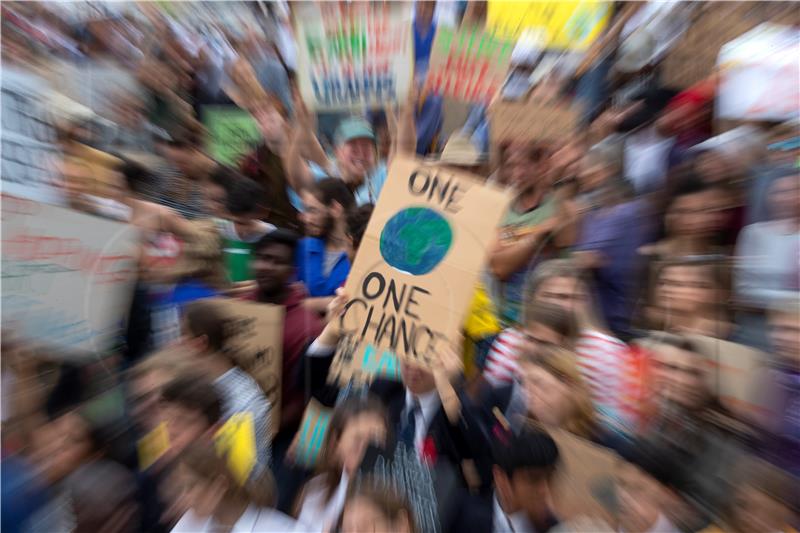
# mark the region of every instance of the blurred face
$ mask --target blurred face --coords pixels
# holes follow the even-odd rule
[[[375,143],[368,138],[356,138],[343,143],[336,148],[336,156],[338,168],[342,175],[341,177],[349,184],[356,186],[362,184],[365,180],[368,174],[374,169],[376,162],[376,152]]]
[[[408,517],[405,513],[393,520],[387,516],[374,504],[369,499],[362,497],[355,497],[347,502],[343,511],[341,532],[346,533],[380,533],[384,532],[411,533]]]
[[[569,386],[538,365],[526,362],[521,365],[521,376],[522,384],[526,393],[528,412],[545,425],[560,426],[569,415],[572,408],[572,403],[570,399],[570,390]]]
[[[255,253],[254,259],[252,265],[255,278],[260,291],[264,294],[274,294],[284,289],[287,285],[293,273],[294,269],[292,258],[292,251],[290,247],[286,245],[278,243],[274,243],[263,247]]]
[[[528,511],[530,515],[539,514],[535,508],[546,504],[547,483],[540,474],[529,469],[520,469],[516,471],[509,477],[507,473],[496,466],[493,471],[493,476],[496,493],[501,506],[508,515],[524,510]]]
[[[285,136],[287,126],[286,121],[278,110],[272,105],[264,105],[253,111],[253,115],[258,125],[260,131],[266,142],[273,142],[282,140]]]
[[[706,191],[677,197],[668,210],[666,222],[669,233],[674,237],[682,236],[703,237],[709,237],[719,225],[716,207],[717,202],[713,195],[713,191]]]
[[[584,285],[577,278],[557,277],[553,277],[543,281],[540,285],[534,297],[536,301],[544,302],[559,306],[571,313],[578,314],[585,311],[587,306],[588,298]]]
[[[620,530],[626,533],[643,533],[647,531],[654,525],[660,514],[663,497],[663,489],[656,481],[633,465],[624,462],[616,476],[617,495],[619,504],[619,522]]]
[[[429,371],[420,366],[409,363],[405,361],[401,363],[401,373],[404,385],[412,394],[419,395],[427,393],[435,389],[435,382],[433,374]]]
[[[658,290],[659,294],[657,303],[668,313],[692,314],[717,301],[717,296],[714,283],[711,277],[710,266],[675,265],[663,268],[659,278]]]
[[[581,161],[579,173],[579,179],[580,187],[582,192],[587,192],[595,190],[607,183],[614,173],[614,169],[599,158],[595,156],[587,155]]]
[[[566,342],[564,338],[556,331],[540,323],[532,322],[522,329],[523,341],[522,349],[535,352],[537,347],[546,346],[564,346]]]
[[[198,154],[196,150],[190,147],[184,146],[180,147],[163,144],[159,146],[162,155],[188,178],[194,178],[197,165]]]
[[[503,172],[508,185],[519,191],[526,191],[536,187],[541,183],[547,172],[547,166],[542,157],[541,150],[534,149],[527,145],[512,145],[507,152]]]
[[[770,339],[775,354],[785,360],[794,362],[795,368],[800,368],[800,317],[791,313],[780,313],[776,312],[770,315],[769,324]]]
[[[363,413],[348,421],[336,445],[336,457],[342,465],[345,472],[352,474],[358,469],[363,459],[365,451],[369,445],[383,446],[386,440],[386,425],[384,419],[376,413]]]
[[[723,183],[729,181],[732,177],[732,170],[731,166],[732,162],[728,161],[723,155],[715,151],[707,151],[702,153],[697,157],[696,166],[696,170],[705,183],[712,185]]]
[[[130,390],[133,407],[133,414],[138,424],[147,430],[151,430],[155,428],[160,420],[159,403],[159,399],[162,388],[169,382],[172,377],[169,373],[162,370],[154,370],[138,377],[130,382]]]
[[[169,454],[174,457],[179,455],[193,442],[199,439],[209,431],[210,427],[207,420],[200,411],[187,409],[180,405],[164,402],[162,402],[160,408],[162,420],[166,425],[170,446]]]
[[[324,238],[329,232],[333,222],[330,209],[327,207],[312,194],[306,191],[302,192],[302,199],[305,209],[299,216],[304,226],[306,235],[311,237]]]
[[[226,205],[227,194],[223,186],[212,183],[206,185],[205,190],[206,208],[209,214],[219,218],[226,218],[228,214],[227,212]]]
[[[197,475],[184,465],[181,465],[178,474],[182,504],[191,509],[201,518],[211,517],[224,498],[228,488],[226,480],[221,477],[214,481],[210,481],[202,477]]]
[[[75,412],[70,412],[46,424],[37,430],[34,436],[34,458],[39,465],[47,480],[52,483],[59,481],[71,473],[90,457],[92,450],[92,444],[90,436],[90,429],[86,421]]]
[[[656,378],[659,382],[659,394],[665,399],[689,409],[693,409],[701,407],[708,397],[708,392],[705,379],[705,359],[699,355],[670,346],[665,346],[658,349],[660,353],[655,362],[660,367]]]
[[[785,176],[778,179],[774,182],[770,189],[769,200],[772,211],[772,218],[777,219],[783,219],[796,218],[800,217],[800,174],[790,176]]]

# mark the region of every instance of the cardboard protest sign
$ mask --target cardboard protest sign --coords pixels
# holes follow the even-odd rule
[[[300,2],[291,5],[294,14],[298,66],[297,71],[300,94],[310,109],[323,110],[337,110],[368,107],[380,107],[403,98],[410,90],[413,73],[412,11],[410,2]]]
[[[2,81],[2,183],[3,193],[44,202],[62,204],[65,200],[61,191],[62,180],[58,169],[61,156],[56,144],[55,133],[46,104],[47,93],[49,86],[45,79],[30,73],[20,71],[16,69],[4,67]]]
[[[556,101],[544,102],[532,98],[525,101],[497,101],[490,107],[490,136],[492,143],[496,145],[507,141],[524,142],[559,141],[571,138],[577,130],[581,116],[579,109],[572,105]]]
[[[604,506],[602,497],[606,487],[612,484],[616,470],[621,460],[613,451],[590,442],[564,430],[547,429],[558,445],[560,461],[553,483],[553,499],[556,513],[563,521],[580,517],[588,517],[612,523],[614,518]]]
[[[212,302],[220,307],[225,316],[229,318],[229,333],[232,343],[229,354],[236,359],[238,365],[246,371],[256,380],[263,390],[272,407],[270,416],[272,423],[271,433],[274,435],[277,430],[280,419],[281,381],[283,357],[282,350],[284,311],[283,307],[269,304],[263,304],[223,298],[213,298]]]
[[[294,440],[294,462],[306,468],[312,468],[316,465],[322,450],[333,409],[328,409],[312,398],[306,408],[299,428]]]
[[[612,11],[612,2],[580,0],[556,1],[523,1],[489,0],[488,5],[486,28],[500,36],[513,40],[517,39],[524,31],[533,38],[540,48],[581,51],[585,51],[589,46],[601,33],[609,21]]]
[[[69,209],[4,195],[2,199],[2,244],[3,254],[2,277],[2,326],[25,339],[41,345],[55,348],[58,353],[71,356],[97,356],[110,349],[125,323],[137,270],[139,231],[132,225],[93,216]]]
[[[443,351],[459,337],[464,315],[468,310],[476,280],[484,264],[488,246],[495,236],[497,226],[510,200],[506,192],[481,183],[471,176],[412,159],[397,157],[389,170],[389,175],[369,223],[345,287],[350,298],[338,323],[343,335],[337,349],[337,357],[330,373],[346,382],[371,348],[379,353],[387,349],[398,356],[428,367],[435,365]]]
[[[203,122],[208,131],[207,142],[207,148],[211,156],[222,163],[233,166],[237,166],[241,158],[256,148],[262,139],[260,131],[253,117],[246,111],[234,106],[204,106],[202,110]]]
[[[491,32],[472,26],[463,26],[458,29],[439,27],[434,39],[425,86],[425,90],[458,100],[488,104],[501,88],[508,71],[515,42],[495,36]]]
[[[800,30],[791,27],[768,24],[763,24],[723,46],[720,51],[718,61],[721,76],[717,101],[717,116],[723,119],[784,121],[800,116],[800,35]]]

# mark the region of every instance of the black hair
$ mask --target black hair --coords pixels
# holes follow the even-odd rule
[[[665,446],[661,446],[647,440],[638,440],[628,447],[623,447],[621,453],[624,459],[637,467],[665,487],[678,491],[684,488],[687,472],[684,467],[685,462],[678,450]]]
[[[142,193],[146,191],[148,187],[154,183],[154,175],[142,165],[129,159],[123,159],[122,163],[118,170],[124,177],[128,188],[135,193]]]
[[[209,348],[217,352],[224,352],[228,338],[227,321],[226,317],[221,313],[218,307],[210,303],[200,300],[188,304],[185,309],[184,315],[189,332],[195,337],[204,336],[206,337]]]
[[[241,181],[247,179],[242,174],[228,166],[224,165],[217,165],[209,175],[209,180],[216,185],[223,187],[228,193]]]
[[[299,238],[296,233],[287,229],[279,228],[264,235],[260,240],[256,242],[253,248],[253,253],[256,254],[261,250],[268,246],[275,244],[279,244],[284,245],[290,248],[293,262],[297,247]]]
[[[347,186],[344,181],[338,178],[324,178],[311,185],[308,190],[315,198],[328,207],[334,202],[338,203],[344,208],[345,212],[351,211],[355,205],[355,198],[352,192]]]
[[[220,421],[222,413],[222,403],[218,393],[211,382],[197,376],[180,376],[169,382],[162,391],[161,396],[162,401],[175,404],[184,408],[201,412],[210,427]]]
[[[246,177],[241,176],[227,188],[227,195],[226,208],[231,215],[244,215],[251,214],[257,211],[264,197],[265,193],[264,188],[256,182]]]
[[[553,438],[545,430],[530,424],[526,424],[517,433],[509,432],[497,436],[492,444],[493,463],[501,469],[510,477],[517,471],[525,469],[538,470],[546,479],[554,472],[559,459],[559,449]]]
[[[374,208],[374,204],[366,204],[356,208],[348,213],[346,223],[346,231],[352,240],[352,246],[354,250],[358,249],[362,240]]]

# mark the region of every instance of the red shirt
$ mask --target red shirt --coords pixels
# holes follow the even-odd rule
[[[308,346],[322,331],[324,324],[315,312],[306,309],[303,305],[303,300],[308,296],[302,284],[292,284],[284,301],[279,304],[285,306],[285,316],[283,332],[283,360],[280,415],[281,420],[280,429],[291,428],[300,422],[305,405],[302,374],[302,358]],[[247,300],[258,301],[258,290],[242,297]]]

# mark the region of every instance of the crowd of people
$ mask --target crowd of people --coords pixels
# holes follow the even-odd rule
[[[413,29],[416,83],[397,105],[363,113],[314,113],[297,91],[289,3],[231,2],[237,25],[210,25],[228,6],[188,21],[192,3],[172,14],[157,2],[123,12],[82,14],[77,22],[47,3],[3,2],[3,67],[33,71],[54,58],[83,68],[111,64],[129,76],[127,90],[109,95],[100,109],[70,101],[53,120],[62,166],[64,199],[70,209],[134,225],[141,236],[141,252],[126,322],[114,349],[78,361],[3,329],[2,530],[10,532],[428,532],[623,531],[627,533],[795,531],[800,521],[800,121],[741,123],[721,131],[714,112],[716,77],[682,88],[660,82],[659,65],[691,22],[681,2],[617,3],[596,55],[585,65],[554,59],[520,41],[512,57],[511,75],[496,100],[546,88],[570,97],[582,108],[581,127],[569,137],[497,144],[491,141],[491,106],[473,104],[453,132],[444,128],[456,106],[423,88],[434,35],[440,25],[484,25],[487,2],[415,2]],[[463,335],[434,368],[401,359],[397,375],[344,384],[328,378],[342,334],[337,323],[349,294],[343,289],[394,159],[400,157],[425,159],[507,190],[512,200],[499,226],[476,286],[458,287],[473,298],[464,313]],[[284,312],[278,416],[261,385],[232,353],[236,331],[212,297],[280,306]],[[246,110],[256,122],[262,140],[235,161],[221,162],[208,151],[203,109],[211,105]],[[406,450],[431,476],[436,518],[427,522],[415,500],[428,487],[393,484],[365,466],[369,457]],[[613,467],[590,484],[590,505],[575,495],[575,450],[598,450],[614,459]],[[298,460],[298,434],[311,404],[330,415],[315,465]],[[253,446],[220,451],[219,433],[246,414]],[[86,159],[104,168],[102,185],[85,178]],[[453,390],[459,407],[454,415],[442,390]]]

